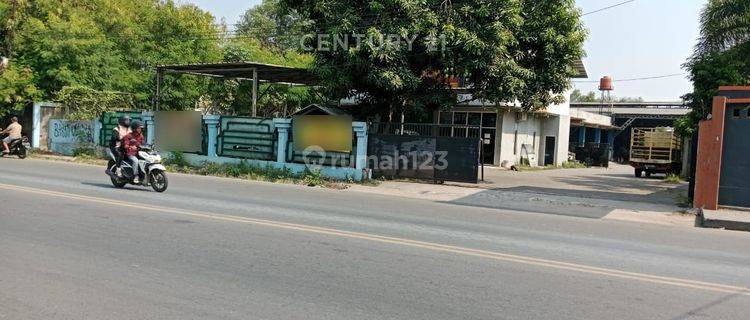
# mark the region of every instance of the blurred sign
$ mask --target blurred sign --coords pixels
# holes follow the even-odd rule
[[[161,111],[154,114],[155,128],[155,143],[158,144],[159,150],[166,151],[195,152],[198,153],[202,151],[202,113],[195,111]]]
[[[352,150],[352,118],[348,116],[312,115],[303,115],[293,117],[293,131],[294,149],[300,151],[305,150],[311,147],[324,151],[348,153]]]

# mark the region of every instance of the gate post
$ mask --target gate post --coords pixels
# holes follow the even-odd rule
[[[207,128],[207,155],[209,158],[213,158],[217,157],[217,142],[218,130],[220,123],[220,115],[204,115],[203,118]]]
[[[357,141],[356,146],[356,150],[355,167],[357,171],[363,173],[367,166],[368,127],[366,122],[353,122],[352,124],[354,133],[355,132]],[[366,179],[370,177],[363,176]]]
[[[146,140],[146,144],[153,145],[154,141],[155,133],[155,128],[154,113],[149,111],[143,111],[142,116],[145,126],[147,130]]]
[[[286,118],[275,118],[273,122],[278,131],[277,144],[277,157],[276,162],[281,163],[286,163],[286,158],[287,149],[289,138],[289,132],[292,125],[292,119]]]

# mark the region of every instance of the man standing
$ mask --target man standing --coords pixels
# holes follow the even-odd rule
[[[8,137],[4,138],[2,142],[4,147],[3,154],[7,154],[10,153],[9,147],[9,143],[14,140],[21,138],[22,126],[18,122],[18,118],[14,116],[11,119],[11,124],[4,130],[0,134],[8,134]]]

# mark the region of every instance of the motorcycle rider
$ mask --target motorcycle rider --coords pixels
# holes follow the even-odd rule
[[[144,126],[140,121],[133,121],[131,124],[131,132],[124,137],[123,141],[125,149],[126,155],[133,168],[134,174],[133,184],[140,184],[139,179],[140,169],[138,163],[139,162],[137,156],[140,147],[144,142],[144,137],[142,133]]]
[[[2,140],[3,148],[2,154],[9,154],[10,152],[9,148],[9,144],[14,140],[22,138],[21,134],[22,130],[22,126],[18,122],[18,117],[12,116],[10,125],[0,133],[1,134],[8,134],[8,136]]]
[[[116,166],[115,173],[118,177],[122,177],[121,165],[124,158],[124,147],[122,142],[125,136],[131,133],[131,119],[128,115],[124,115],[118,118],[118,126],[113,129],[112,136],[109,143],[109,148],[112,153],[115,157],[116,161]]]

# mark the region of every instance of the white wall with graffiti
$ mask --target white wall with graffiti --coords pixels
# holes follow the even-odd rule
[[[99,138],[100,126],[99,121],[69,121],[65,119],[50,119],[48,127],[49,131],[48,136],[49,150],[58,153],[66,155],[73,155],[76,149],[85,148],[94,148]]]

